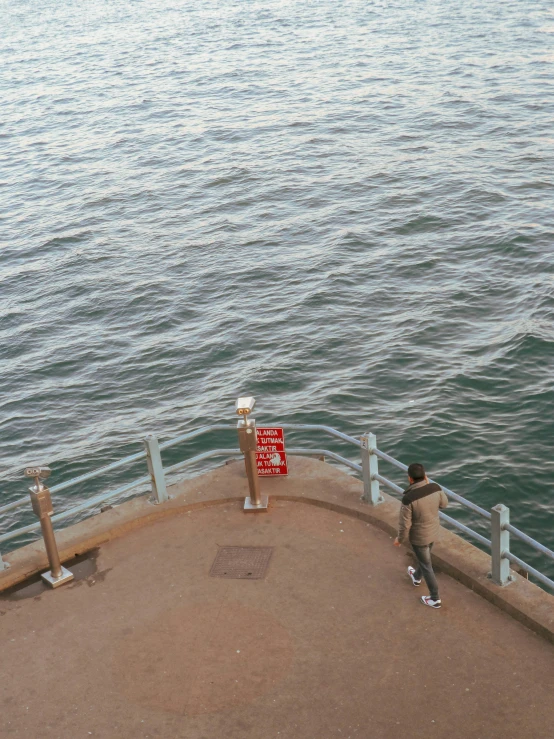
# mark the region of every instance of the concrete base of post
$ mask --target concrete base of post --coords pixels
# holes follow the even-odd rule
[[[262,495],[260,500],[260,504],[256,505],[256,504],[252,502],[251,497],[249,496],[245,498],[244,509],[246,511],[256,511],[263,510],[268,511],[268,495]]]
[[[42,574],[41,576],[45,583],[54,588],[58,587],[75,579],[73,573],[62,566],[61,569],[62,571],[60,577],[54,578],[51,571]]]

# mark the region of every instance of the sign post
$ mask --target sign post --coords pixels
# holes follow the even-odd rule
[[[255,399],[252,397],[241,397],[236,402],[236,411],[240,418],[237,424],[237,428],[239,441],[239,448],[243,452],[248,480],[250,496],[246,497],[244,506],[244,510],[268,510],[268,495],[261,496],[260,491],[257,471],[256,454],[256,426],[255,419],[248,417],[255,405]]]

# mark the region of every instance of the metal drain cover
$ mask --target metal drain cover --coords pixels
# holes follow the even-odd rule
[[[264,579],[273,550],[273,547],[231,547],[220,547],[210,571],[210,576],[231,579]]]

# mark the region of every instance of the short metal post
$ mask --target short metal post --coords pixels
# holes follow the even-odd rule
[[[499,504],[491,509],[491,578],[494,583],[501,586],[508,584],[512,579],[510,575],[510,564],[508,559],[503,554],[509,552],[510,540],[509,532],[502,527],[509,523],[509,508],[502,504]]]
[[[237,423],[237,428],[239,440],[239,448],[244,454],[246,470],[248,479],[250,496],[245,498],[244,510],[267,510],[268,506],[268,496],[261,496],[259,486],[259,480],[257,470],[256,451],[257,447],[255,418],[249,419],[248,415],[244,415]]]
[[[373,433],[368,433],[361,435],[361,445],[362,471],[364,492],[362,498],[366,502],[375,506],[383,502],[385,500],[380,493],[379,482],[375,477],[378,473],[378,459],[374,451],[377,448],[376,437]]]
[[[45,547],[50,566],[50,571],[42,574],[43,580],[53,588],[57,587],[74,579],[73,574],[61,565],[59,554],[56,542],[51,519],[53,512],[50,492],[48,488],[41,483],[39,473],[35,477],[35,485],[29,489],[33,512],[39,517]],[[25,471],[27,476],[33,476],[28,473],[46,469],[50,472],[48,468],[29,468]]]
[[[0,572],[1,572],[8,569],[10,566],[10,564],[4,560],[3,561],[2,555],[0,552]]]
[[[62,567],[56,542],[50,515],[42,516],[40,520],[44,543],[50,566],[50,573],[52,580],[58,580],[62,574]]]
[[[151,478],[152,491],[156,505],[165,502],[169,499],[167,491],[162,461],[158,440],[154,435],[149,435],[144,440],[145,450],[146,448],[148,470]]]

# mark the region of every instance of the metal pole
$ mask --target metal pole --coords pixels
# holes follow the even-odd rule
[[[29,489],[33,510],[39,519],[43,536],[44,543],[50,566],[50,571],[41,575],[45,582],[54,588],[74,579],[73,573],[72,573],[61,565],[51,519],[53,512],[50,491],[47,487],[42,484],[38,475],[35,477],[35,485]]]
[[[501,586],[509,584],[513,579],[510,574],[510,562],[503,554],[509,553],[510,541],[510,536],[509,531],[505,530],[504,526],[509,524],[509,508],[502,504],[499,504],[491,509],[491,578],[494,583]]]
[[[40,520],[43,538],[50,566],[50,574],[53,579],[57,579],[61,577],[62,573],[62,569],[54,533],[51,519],[49,515],[44,515]]]
[[[156,504],[166,502],[169,498],[167,491],[162,461],[158,440],[154,435],[149,435],[144,440],[147,458],[147,463],[148,469],[151,479],[153,496]]]
[[[261,496],[260,492],[256,458],[257,441],[256,440],[256,426],[255,419],[249,419],[246,414],[237,422],[237,428],[239,440],[239,448],[244,454],[246,470],[248,480],[250,496],[246,497],[244,506],[244,510],[267,510],[268,506],[268,496]]]
[[[361,445],[362,473],[364,490],[362,498],[364,501],[374,506],[384,502],[384,498],[380,493],[379,482],[376,476],[378,475],[378,459],[374,451],[377,447],[376,438],[374,434],[368,432],[360,437]]]
[[[246,468],[249,485],[250,496],[251,504],[254,506],[259,507],[261,502],[261,498],[259,485],[259,481],[257,473],[256,452],[250,451],[245,453],[245,458]]]

